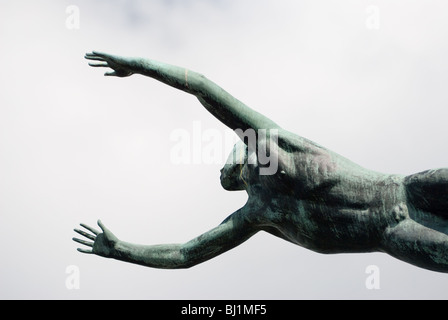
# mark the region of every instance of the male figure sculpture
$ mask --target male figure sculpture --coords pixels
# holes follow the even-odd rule
[[[269,119],[248,107],[201,74],[179,67],[140,58],[127,58],[109,54],[94,52],[85,55],[92,67],[108,67],[114,70],[104,75],[122,77],[138,74],[150,77],[195,96],[208,111],[228,127],[240,132],[265,130],[275,132],[277,139],[265,144],[268,153],[278,159],[277,170],[269,174],[259,174],[264,165],[257,158],[257,154],[243,136],[235,146],[232,154],[241,159],[241,163],[227,163],[222,170],[221,183],[225,190],[246,190],[249,199],[243,207],[232,214],[217,227],[184,244],[164,245],[137,245],[121,241],[98,220],[102,232],[83,224],[86,231],[75,229],[85,240],[73,238],[77,242],[91,248],[77,249],[81,252],[156,268],[188,268],[210,259],[239,245],[261,230],[316,252],[327,253],[383,252],[419,267],[439,272],[448,272],[448,169],[431,170],[408,176],[384,174],[368,170],[317,144],[283,129]],[[268,138],[257,134],[257,140]]]

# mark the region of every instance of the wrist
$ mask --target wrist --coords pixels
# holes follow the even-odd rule
[[[120,240],[117,240],[114,244],[112,249],[111,252],[111,258],[118,259],[124,254],[125,250],[124,242]]]
[[[133,260],[133,258],[135,251],[134,245],[131,244],[120,240],[117,240],[114,245],[111,254],[111,258],[124,261],[129,261]]]
[[[129,64],[132,72],[136,74],[144,74],[142,75],[149,74],[147,73],[151,70],[149,61],[147,59],[141,58],[131,58]]]

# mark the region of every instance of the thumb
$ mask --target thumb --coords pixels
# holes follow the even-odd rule
[[[103,232],[109,231],[104,225],[101,220],[98,220],[97,225],[98,223],[98,225],[101,229]]]
[[[117,240],[116,236],[107,228],[105,226],[100,219],[99,221],[98,219],[98,225],[101,229],[102,230],[105,237],[109,240]]]

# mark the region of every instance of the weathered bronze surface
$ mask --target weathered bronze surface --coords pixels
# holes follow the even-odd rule
[[[401,260],[426,269],[448,273],[448,169],[431,170],[407,176],[385,174],[368,170],[333,152],[311,141],[285,130],[269,119],[248,107],[201,74],[179,67],[141,58],[127,58],[104,53],[94,52],[85,55],[92,67],[107,67],[114,70],[105,76],[128,77],[136,73],[153,78],[175,88],[196,96],[202,105],[214,116],[240,136],[241,141],[236,144],[228,162],[221,171],[221,184],[227,190],[245,190],[248,195],[248,202],[212,230],[184,244],[164,245],[137,245],[121,241],[98,220],[102,232],[82,224],[90,232],[74,229],[87,240],[72,239],[90,248],[78,251],[156,268],[188,268],[210,259],[241,244],[259,231],[264,231],[306,248],[322,253],[384,252]],[[261,156],[269,154],[269,163]]]

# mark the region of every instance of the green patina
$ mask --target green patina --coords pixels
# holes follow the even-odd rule
[[[241,244],[259,231],[264,231],[311,250],[323,253],[384,252],[404,261],[426,269],[441,272],[448,272],[448,169],[431,170],[407,176],[385,174],[368,170],[317,144],[284,129],[271,120],[252,109],[200,74],[187,69],[147,59],[122,57],[105,53],[93,52],[86,55],[92,67],[106,67],[114,70],[105,76],[127,77],[136,74],[147,76],[197,97],[200,103],[216,118],[240,136],[241,142],[236,144],[232,154],[238,155],[239,163],[227,163],[222,170],[221,181],[224,188],[231,191],[245,190],[249,197],[246,205],[232,214],[217,227],[184,244],[158,245],[137,245],[121,241],[99,221],[100,231],[85,225],[81,225],[90,232],[74,229],[87,240],[73,239],[91,249],[77,249],[82,252],[156,268],[188,268],[210,259]],[[265,150],[276,164],[267,171],[258,149]],[[243,133],[252,132],[257,141],[252,144]]]

